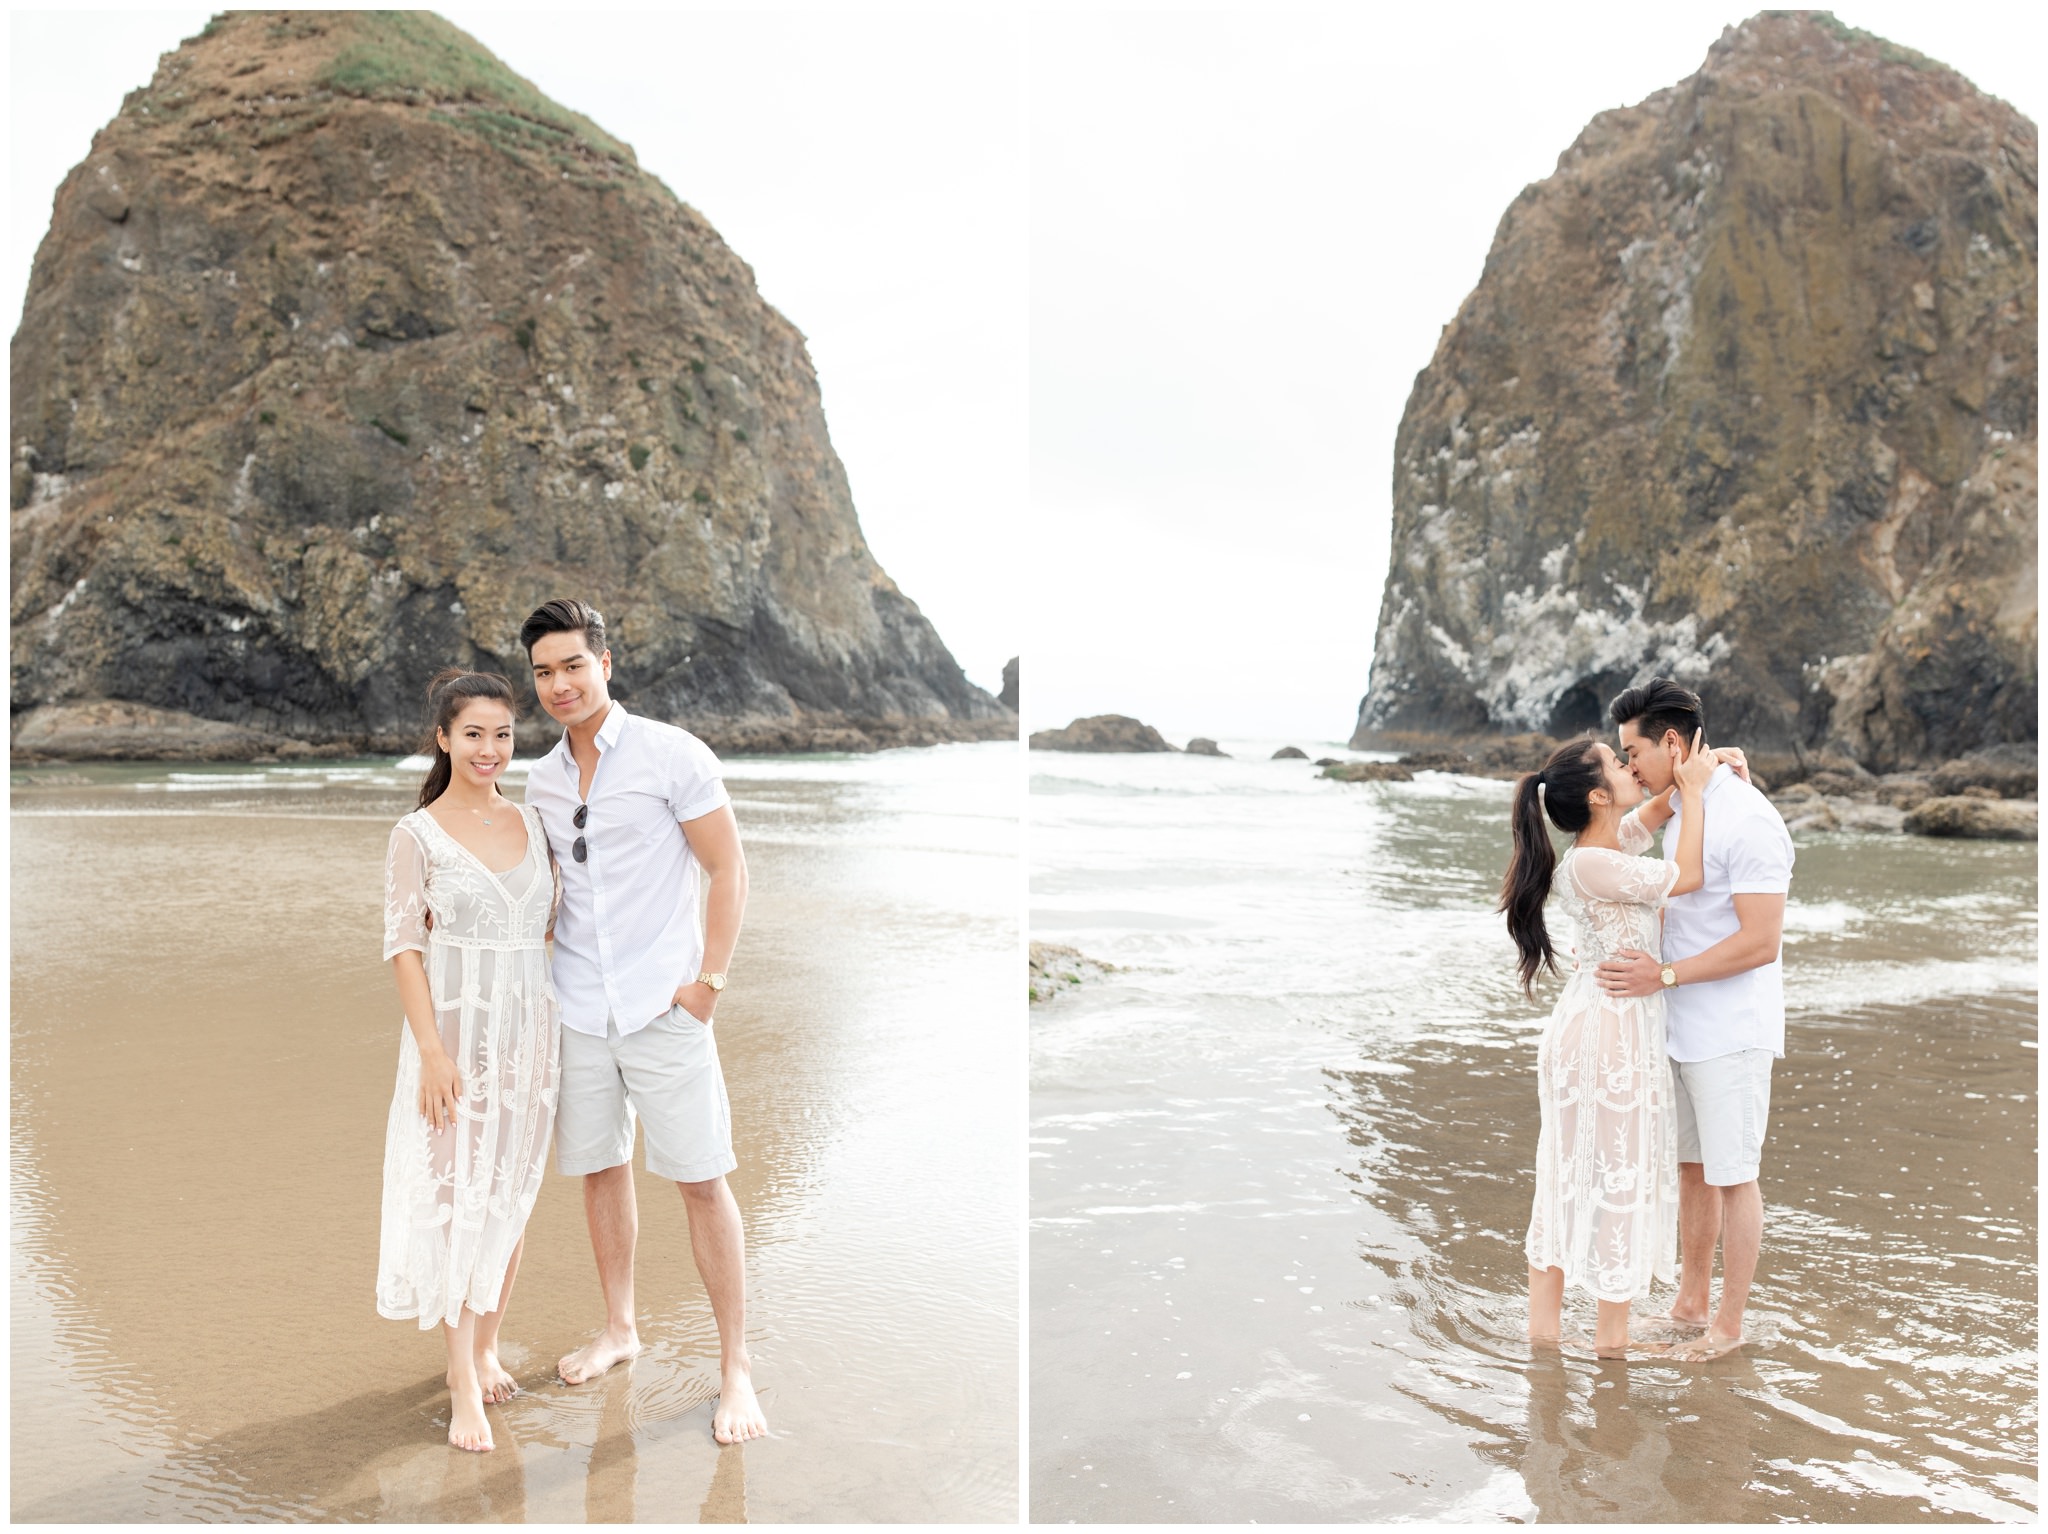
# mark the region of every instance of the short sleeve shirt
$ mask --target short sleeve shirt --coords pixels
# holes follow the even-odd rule
[[[1662,955],[1667,963],[1695,956],[1740,930],[1732,898],[1739,893],[1788,894],[1795,852],[1784,822],[1766,797],[1724,765],[1716,769],[1704,793],[1703,887],[1671,898],[1666,903]],[[1682,985],[1666,992],[1668,1050],[1673,1059],[1686,1063],[1758,1047],[1783,1056],[1785,1033],[1782,956],[1761,967],[1715,981]],[[1667,860],[1677,849],[1682,826],[1682,809],[1665,825],[1663,847]]]
[[[591,782],[585,826],[576,828],[580,775],[566,736],[529,773],[526,802],[538,811],[561,872],[561,902],[555,923],[553,975],[564,1026],[602,1038],[614,1018],[622,1035],[633,1033],[669,1010],[676,989],[699,974],[704,956],[699,914],[699,866],[679,825],[730,804],[717,757],[700,739],[680,728],[631,714],[616,700],[596,736],[600,757]],[[579,864],[571,850],[580,835],[588,856]]]

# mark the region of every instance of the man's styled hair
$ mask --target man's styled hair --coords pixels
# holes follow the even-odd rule
[[[544,603],[525,621],[520,632],[520,642],[529,655],[538,639],[552,633],[580,632],[584,634],[592,655],[601,655],[606,647],[603,617],[594,607],[576,598],[557,598]]]
[[[1628,689],[1614,699],[1610,707],[1611,719],[1617,726],[1634,723],[1639,734],[1651,742],[1661,740],[1667,730],[1677,730],[1682,743],[1689,749],[1696,733],[1704,731],[1704,709],[1697,694],[1666,678],[1654,677],[1646,683]]]

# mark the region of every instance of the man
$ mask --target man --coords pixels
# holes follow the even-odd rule
[[[1794,855],[1783,821],[1763,794],[1725,763],[1716,769],[1703,795],[1705,883],[1698,891],[1671,898],[1665,908],[1662,958],[1627,949],[1597,967],[1601,988],[1617,996],[1666,995],[1668,1051],[1672,1060],[1680,1183],[1681,1282],[1670,1318],[1707,1330],[1679,1352],[1685,1357],[1715,1357],[1742,1344],[1744,1312],[1760,1249],[1764,1209],[1758,1180],[1768,1114],[1772,1060],[1785,1052],[1781,936]],[[1656,678],[1615,698],[1610,711],[1632,771],[1648,794],[1664,794],[1673,784],[1672,741],[1684,760],[1705,727],[1699,697],[1668,679]],[[1718,1240],[1724,1275],[1720,1304],[1710,1312],[1711,1274]],[[1675,802],[1663,846],[1675,849],[1681,827]]]
[[[748,881],[738,831],[715,755],[687,731],[630,714],[607,693],[612,664],[601,615],[581,600],[557,599],[538,608],[521,629],[541,706],[565,728],[562,740],[530,772],[526,800],[537,809],[558,862],[564,892],[555,924],[553,974],[562,1020],[561,1087],[556,1129],[558,1171],[582,1178],[587,1221],[606,1306],[606,1326],[597,1338],[559,1361],[562,1380],[577,1385],[638,1354],[633,1267],[638,1218],[630,1162],[636,1118],[645,1128],[647,1171],[676,1182],[683,1197],[694,1258],[712,1306],[721,1344],[721,1390],[712,1429],[720,1444],[764,1436],[767,1428],[753,1388],[745,1334],[744,1236],[739,1210],[724,1177],[734,1167],[729,1112],[711,1024],[743,917]],[[709,875],[701,938],[697,918],[699,866]]]

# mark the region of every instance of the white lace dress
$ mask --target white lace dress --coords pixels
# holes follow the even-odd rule
[[[1593,848],[1567,850],[1554,875],[1552,889],[1570,923],[1575,962],[1539,1044],[1540,1125],[1534,1202],[1525,1248],[1531,1267],[1563,1269],[1567,1285],[1588,1289],[1601,1301],[1631,1301],[1648,1297],[1652,1281],[1675,1282],[1678,1184],[1671,1078],[1666,1046],[1664,997],[1615,998],[1597,988],[1595,965],[1624,947],[1660,952],[1659,912],[1677,878],[1676,864],[1634,855],[1648,848],[1650,835],[1632,814],[1622,821],[1622,852]]]
[[[384,958],[415,948],[424,958],[442,1045],[460,1073],[462,1092],[454,1125],[438,1132],[418,1109],[420,1057],[411,1029],[401,1019],[398,1073],[387,1125],[377,1296],[381,1316],[417,1320],[422,1329],[460,1321],[463,1305],[481,1314],[496,1308],[509,1260],[535,1203],[553,1127],[559,1068],[559,1019],[544,946],[557,887],[538,813],[520,806],[527,830],[527,853],[509,872],[494,873],[421,809],[404,816],[391,833],[387,863]]]

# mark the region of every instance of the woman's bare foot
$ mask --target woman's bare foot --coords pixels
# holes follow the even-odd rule
[[[713,1437],[722,1445],[768,1436],[765,1418],[751,1383],[750,1373],[746,1368],[735,1366],[724,1371],[719,1400],[714,1412]]]
[[[479,1353],[476,1363],[476,1372],[482,1398],[486,1403],[502,1404],[518,1393],[519,1387],[515,1378],[501,1366],[494,1350]]]
[[[1670,1354],[1675,1346],[1671,1342],[1630,1337],[1623,1345],[1596,1344],[1594,1351],[1597,1357],[1608,1360],[1625,1360],[1632,1356],[1657,1356]]]
[[[563,1381],[571,1385],[580,1384],[602,1375],[617,1364],[634,1358],[640,1350],[636,1332],[616,1333],[609,1328],[590,1343],[559,1360],[558,1371]]]
[[[481,1392],[473,1387],[469,1389],[454,1387],[450,1390],[451,1418],[448,1435],[450,1445],[459,1449],[475,1452],[487,1452],[494,1449],[490,1427],[484,1412]]]

